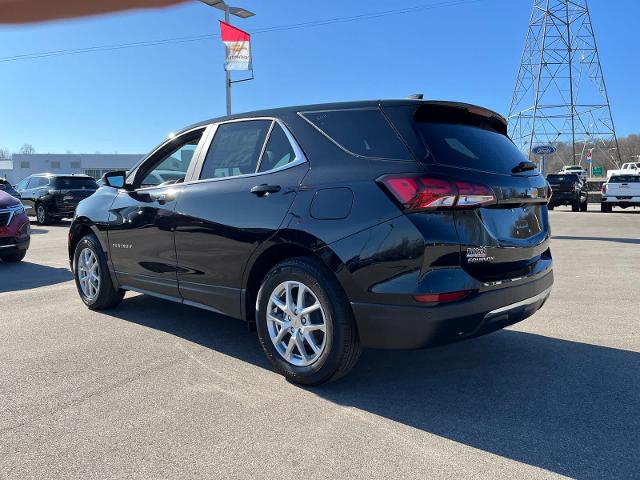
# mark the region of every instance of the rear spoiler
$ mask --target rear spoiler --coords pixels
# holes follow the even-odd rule
[[[469,104],[462,103],[430,101],[424,103],[417,109],[414,119],[419,122],[450,123],[469,125],[495,131],[504,135],[507,135],[507,123],[506,119],[497,113],[485,108]]]

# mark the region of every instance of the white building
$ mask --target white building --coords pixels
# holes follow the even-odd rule
[[[38,173],[57,173],[62,174],[75,173],[86,174],[96,179],[101,178],[104,173],[116,170],[129,170],[144,156],[140,154],[14,154],[11,161],[4,160],[0,161],[0,177],[6,178],[14,185],[27,176]]]

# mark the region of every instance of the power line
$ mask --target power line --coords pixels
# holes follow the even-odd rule
[[[135,48],[185,43],[219,38],[218,34],[204,34],[204,35],[177,37],[163,39],[133,42],[118,44],[105,45],[29,53],[5,57],[0,57],[0,63],[81,54]],[[412,7],[341,17],[332,18],[263,28],[252,31],[252,35],[321,26],[332,24],[353,22],[374,19],[387,16],[413,13],[418,11],[435,9],[477,3],[484,0],[450,0],[429,4],[417,5]]]

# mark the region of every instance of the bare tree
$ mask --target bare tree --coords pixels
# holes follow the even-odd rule
[[[8,149],[4,148],[0,148],[0,160],[9,160],[10,158],[10,153]]]
[[[20,149],[19,153],[22,154],[33,154],[36,152],[35,151],[34,147],[30,144],[24,144]]]

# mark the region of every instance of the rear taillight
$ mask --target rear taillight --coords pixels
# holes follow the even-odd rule
[[[440,178],[417,176],[387,176],[379,179],[386,188],[403,206],[406,211],[413,211],[463,208],[472,208],[495,203],[496,199],[494,192],[488,187],[484,185]]]
[[[603,195],[606,194],[606,184],[603,184],[601,188],[601,192]]]

